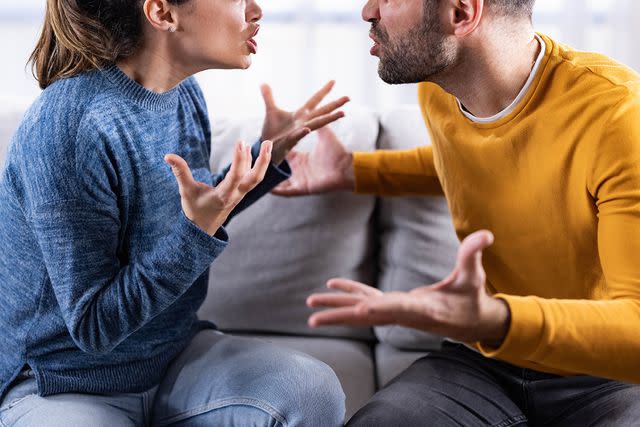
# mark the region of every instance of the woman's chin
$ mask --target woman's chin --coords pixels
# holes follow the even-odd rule
[[[241,64],[239,68],[245,70],[251,67],[252,63],[252,59],[250,55],[247,55],[242,59]]]

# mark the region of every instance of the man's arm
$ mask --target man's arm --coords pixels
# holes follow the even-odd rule
[[[443,191],[435,168],[433,150],[431,146],[425,146],[414,149],[408,150],[381,150],[371,153],[353,153],[353,167],[355,178],[355,190],[359,193],[371,193],[383,196],[443,195]]]
[[[372,153],[358,152],[354,153],[348,152],[335,135],[328,127],[318,130],[319,142],[311,153],[291,152],[287,158],[293,171],[291,178],[277,187],[272,193],[282,196],[290,197],[324,193],[336,191],[355,191],[359,193],[369,193],[386,196],[417,195],[443,195],[442,190],[435,168],[432,148],[427,146],[405,151],[380,150]]]
[[[587,188],[596,203],[598,219],[598,249],[605,280],[602,286],[606,297],[601,300],[558,300],[500,295],[509,305],[511,312],[511,326],[504,343],[496,350],[481,348],[485,355],[502,359],[509,362],[528,361],[559,370],[639,383],[638,356],[640,352],[640,265],[638,259],[640,245],[640,102],[627,102],[614,108],[605,134],[593,151]]]

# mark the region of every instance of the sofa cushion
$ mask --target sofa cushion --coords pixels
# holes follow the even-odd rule
[[[291,334],[373,339],[372,329],[341,327],[310,329],[307,325],[307,320],[312,311],[304,304],[310,293],[326,291],[326,280],[338,276],[371,283],[375,280],[376,265],[371,223],[376,198],[348,193],[333,194],[289,199],[268,195],[232,220],[227,229],[230,236],[229,246],[211,266],[209,293],[199,313],[201,317],[212,321],[225,331],[273,332]],[[214,121],[212,170],[220,170],[230,159],[230,149],[237,140],[256,141],[260,133],[262,119]],[[378,136],[378,118],[372,112],[352,110],[347,117],[335,125],[334,129],[349,148],[360,150],[373,150]],[[313,134],[301,142],[299,149],[303,151],[311,150],[317,137]]]
[[[327,364],[333,369],[341,383],[346,396],[346,416],[347,420],[368,401],[375,391],[375,370],[371,346],[365,343],[346,339],[311,337],[293,337],[266,335],[249,335],[249,336],[271,342],[276,345],[290,348],[307,354]]]
[[[380,270],[378,286],[382,291],[408,291],[418,286],[432,284],[446,277],[454,267],[457,254],[458,240],[455,234],[446,201],[443,197],[408,197],[404,198],[384,198],[380,200],[378,212],[378,227],[381,244],[380,249]],[[384,112],[381,117],[381,133],[379,143],[379,149],[408,149],[431,143],[428,133],[417,106],[405,106]],[[434,335],[398,326],[375,327],[376,335],[380,341],[399,348],[427,350],[439,346],[440,338]]]
[[[0,109],[0,171],[2,171],[10,143],[14,133],[17,129],[28,106],[28,100],[19,99],[21,100],[12,99],[8,105],[3,105]]]

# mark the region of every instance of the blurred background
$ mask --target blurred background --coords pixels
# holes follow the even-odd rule
[[[369,56],[368,24],[361,20],[360,12],[365,0],[262,0],[260,4],[266,13],[258,40],[261,49],[249,71],[209,71],[198,74],[198,78],[204,90],[212,113],[231,114],[255,114],[263,111],[258,85],[265,81],[273,86],[278,104],[290,108],[297,107],[311,93],[329,79],[337,79],[335,95],[350,95],[356,104],[364,104],[374,109],[415,102],[415,88],[411,86],[391,87],[381,82],[376,75],[377,59]],[[640,36],[640,0],[537,0],[534,21],[536,30],[579,49],[602,52],[640,71],[640,49],[637,44]],[[0,45],[4,61],[0,69],[0,108],[10,108],[14,104],[28,104],[38,95],[39,90],[26,62],[39,34],[43,18],[44,0],[22,0],[17,2],[4,0],[0,4]]]

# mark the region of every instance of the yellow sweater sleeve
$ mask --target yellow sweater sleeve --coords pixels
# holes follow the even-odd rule
[[[388,196],[435,195],[444,195],[434,164],[433,150],[431,146],[424,146],[410,150],[380,150],[372,153],[358,152],[354,153],[354,170],[356,181],[356,192]]]
[[[621,103],[613,111],[604,135],[594,148],[591,164],[586,165],[589,177],[585,187],[594,200],[598,216],[598,251],[605,279],[602,285],[605,297],[601,300],[556,300],[527,296],[497,295],[509,304],[512,316],[510,329],[501,347],[495,350],[478,346],[483,354],[513,363],[531,362],[553,370],[597,376],[631,382],[640,383],[640,238],[640,102]],[[562,282],[548,285],[562,287]]]

